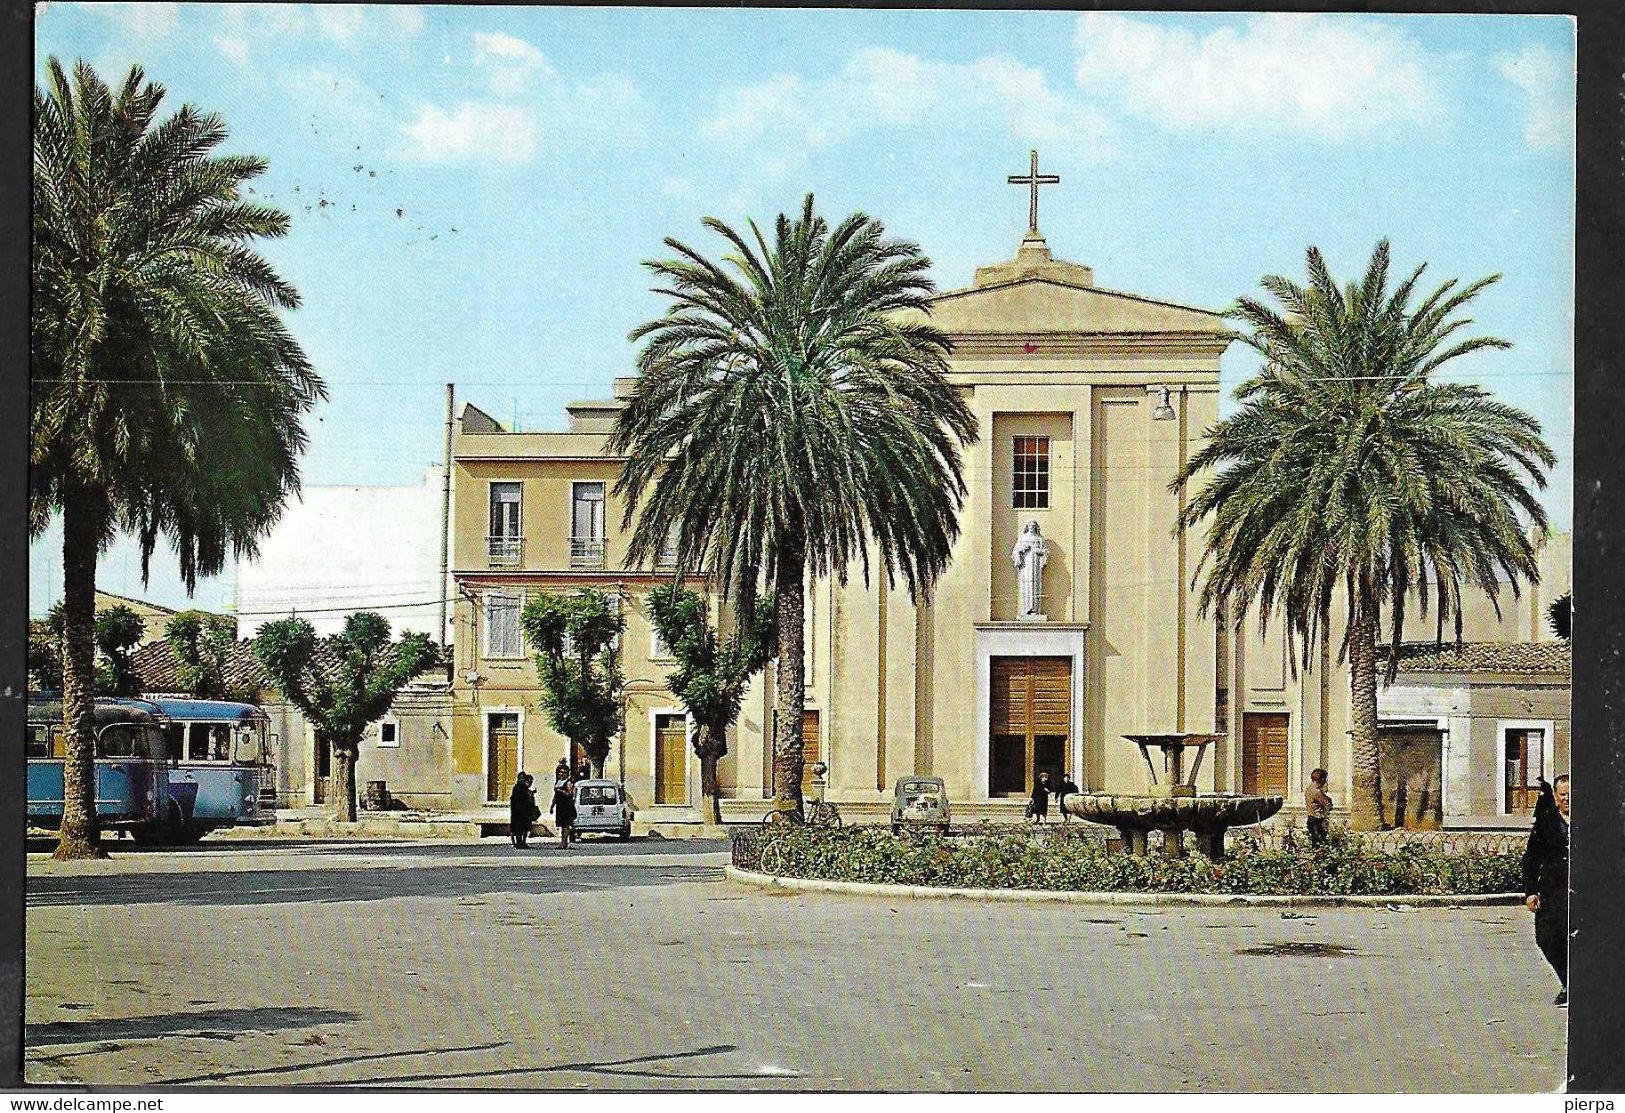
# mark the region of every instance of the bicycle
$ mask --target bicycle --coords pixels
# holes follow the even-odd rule
[[[813,827],[842,827],[843,820],[836,805],[823,798],[824,776],[827,772],[827,764],[821,762],[810,765],[809,770],[814,776],[813,787],[818,790],[816,797],[803,801],[803,824]],[[790,822],[789,813],[773,810],[763,817],[762,826],[766,827],[777,823]]]

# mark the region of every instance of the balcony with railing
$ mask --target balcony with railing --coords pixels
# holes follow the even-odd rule
[[[605,543],[602,538],[586,537],[572,537],[570,544],[570,568],[575,569],[589,569],[600,570],[605,567]]]
[[[522,564],[524,541],[522,537],[514,536],[487,536],[488,566],[493,567],[516,567]]]

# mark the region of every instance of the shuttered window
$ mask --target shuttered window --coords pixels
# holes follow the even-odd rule
[[[519,619],[523,598],[521,592],[494,590],[484,593],[484,633],[483,656],[495,659],[523,657],[523,646]]]

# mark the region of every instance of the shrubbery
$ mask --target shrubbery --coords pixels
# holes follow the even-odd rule
[[[1340,829],[1320,848],[1288,837],[1279,847],[1266,847],[1242,834],[1232,839],[1228,857],[1216,862],[1194,852],[1177,860],[1155,853],[1143,858],[1108,852],[1102,839],[1068,828],[996,830],[966,838],[913,831],[897,837],[881,827],[817,828],[787,826],[761,829],[741,836],[735,847],[734,863],[742,869],[791,877],[956,888],[1004,888],[1050,890],[1187,892],[1288,895],[1349,895],[1472,894],[1510,892],[1521,888],[1520,856],[1504,846],[1448,850],[1418,842],[1392,850],[1375,849],[1357,835]]]

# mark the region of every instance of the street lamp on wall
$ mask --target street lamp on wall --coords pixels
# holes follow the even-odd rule
[[[1176,420],[1177,415],[1171,404],[1171,389],[1167,386],[1161,386],[1161,399],[1152,412],[1152,420],[1161,421],[1169,421]]]

